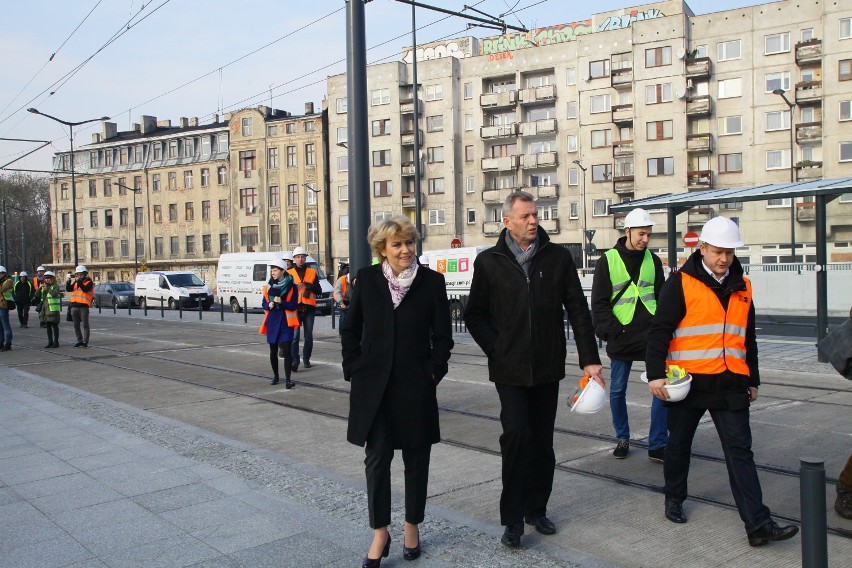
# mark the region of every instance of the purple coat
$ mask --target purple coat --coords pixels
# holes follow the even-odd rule
[[[265,298],[262,303],[263,310],[268,312],[266,319],[266,336],[268,344],[280,344],[292,341],[294,334],[294,328],[287,326],[285,310],[296,310],[298,303],[298,294],[293,293],[291,302],[283,298],[279,308],[270,310],[269,304]]]

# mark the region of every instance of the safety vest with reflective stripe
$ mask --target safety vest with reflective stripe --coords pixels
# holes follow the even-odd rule
[[[342,298],[347,299],[347,297],[348,275],[344,275],[339,278],[339,280],[341,283],[341,294]]]
[[[670,342],[667,365],[679,365],[692,374],[719,374],[727,370],[749,377],[750,373],[746,360],[746,338],[749,310],[752,299],[752,289],[750,281],[744,277],[746,291],[731,292],[726,311],[714,291],[696,278],[681,272],[681,279],[685,302],[686,314],[676,329]]]
[[[40,291],[42,298],[42,302],[46,296],[47,302],[47,306],[48,312],[57,312],[61,311],[61,296],[59,293],[58,288],[46,286],[43,286]],[[50,293],[52,288],[56,290],[56,294],[55,296]]]
[[[651,315],[655,314],[657,304],[655,294],[654,282],[656,274],[652,255],[650,251],[646,250],[641,266],[637,283],[633,282],[621,257],[616,249],[610,249],[605,254],[608,261],[610,278],[612,289],[611,300],[615,299],[622,289],[627,288],[616,302],[612,309],[615,316],[622,325],[626,325],[632,321],[635,313],[637,299],[641,301]]]
[[[298,303],[313,306],[317,305],[316,297],[315,293],[307,289],[307,284],[313,284],[317,282],[317,274],[315,270],[309,267],[305,269],[305,277],[304,282],[299,276],[295,267],[294,267],[287,271],[293,278],[298,287],[299,291]]]
[[[285,310],[286,321],[288,327],[295,328],[300,326],[297,313],[295,310]],[[269,314],[269,310],[265,310],[265,316],[257,333],[265,335],[267,333],[266,322]],[[268,285],[264,285],[262,290],[264,299],[265,299],[269,305]],[[291,287],[287,295],[286,301],[290,302],[295,292],[295,288]]]
[[[87,306],[91,306],[94,296],[93,288],[88,292],[83,291],[80,286],[80,283],[75,281],[72,285],[73,289],[68,303],[75,304],[82,304]]]

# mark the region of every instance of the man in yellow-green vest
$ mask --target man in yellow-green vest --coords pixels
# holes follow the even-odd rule
[[[654,222],[646,210],[636,208],[625,217],[625,236],[619,238],[614,247],[601,256],[596,265],[592,290],[592,310],[596,335],[606,342],[606,351],[611,361],[610,406],[617,443],[612,455],[618,459],[625,459],[629,453],[630,430],[627,412],[626,393],[629,376],[633,361],[644,361],[647,333],[656,310],[656,303],[664,280],[661,259],[647,249]],[[651,398],[651,421],[648,439],[648,458],[662,464],[664,449],[668,441],[667,410],[659,399]]]

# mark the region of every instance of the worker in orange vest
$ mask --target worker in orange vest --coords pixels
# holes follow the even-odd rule
[[[303,356],[306,369],[312,367],[310,360],[313,346],[313,329],[318,295],[322,293],[317,271],[307,265],[307,251],[302,247],[296,247],[293,251],[294,266],[288,270],[298,288],[298,306],[297,311],[300,324],[304,329],[305,338]],[[297,327],[292,343],[292,371],[297,372],[300,362],[299,351],[300,331]]]
[[[291,346],[295,329],[299,326],[298,318],[296,313],[297,301],[297,290],[292,278],[286,271],[286,262],[283,259],[270,263],[270,278],[263,288],[263,297],[262,306],[266,314],[258,332],[266,335],[269,346],[271,367],[273,372],[273,377],[270,381],[271,386],[278,384],[280,379],[278,358],[282,356],[285,360],[285,389],[291,389],[294,385],[291,376],[292,367]]]
[[[66,283],[66,292],[70,293],[69,304],[70,315],[73,322],[77,341],[74,347],[87,348],[90,336],[89,315],[89,309],[94,298],[94,282],[89,278],[87,267],[79,264],[75,269],[74,279],[69,277]]]
[[[664,453],[665,517],[675,523],[686,523],[682,505],[686,498],[692,441],[702,416],[709,411],[721,441],[733,495],[751,546],[759,546],[793,537],[799,531],[795,525],[780,526],[771,518],[769,508],[764,504],[752,450],[752,438],[749,419],[749,405],[758,399],[759,376],[752,286],[735,254],[735,249],[744,245],[737,224],[725,217],[715,217],[705,224],[700,235],[700,247],[668,281],[662,289],[648,337],[646,364],[649,388],[652,395],[663,400],[668,409],[669,440]],[[691,377],[691,387],[686,397],[677,402],[667,402],[667,366],[681,366]]]
[[[347,266],[344,274],[339,277],[335,282],[333,296],[339,315],[338,330],[340,334],[343,327],[347,314],[347,310],[350,302],[351,286],[349,271]]]

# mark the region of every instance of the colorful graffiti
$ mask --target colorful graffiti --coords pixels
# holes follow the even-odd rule
[[[628,28],[635,22],[659,18],[666,16],[658,9],[651,9],[644,11],[633,10],[628,14],[624,14],[620,16],[609,16],[597,28],[598,32],[615,30]]]
[[[443,42],[435,42],[419,46],[416,51],[417,61],[422,61],[447,57],[455,57],[460,59],[472,56],[475,49],[476,42],[476,38],[470,37],[465,37]],[[412,63],[412,49],[408,47],[403,50],[403,54],[402,58],[403,62],[408,64]]]
[[[588,34],[594,31],[592,19],[580,22],[576,22],[531,30],[532,31],[490,37],[480,40],[480,55],[488,55],[547,45],[574,41],[578,36]]]

